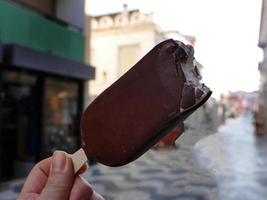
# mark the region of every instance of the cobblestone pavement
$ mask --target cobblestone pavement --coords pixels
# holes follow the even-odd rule
[[[208,131],[202,131],[190,128],[177,140],[178,149],[167,151],[168,150],[160,151],[151,150],[136,161],[123,167],[115,168],[106,167],[102,165],[96,165],[91,167],[89,171],[85,176],[89,181],[97,192],[101,193],[108,200],[174,200],[176,199],[183,200],[260,200],[267,199],[267,138],[254,138],[253,129],[250,117],[243,117],[238,119],[228,120],[226,125],[221,128],[218,133],[212,134]],[[0,192],[0,200],[15,199],[22,183],[18,183],[11,189]]]
[[[195,146],[195,150],[200,165],[209,170],[218,184],[220,199],[225,200],[267,200],[267,136],[261,137],[256,137],[254,134],[254,128],[251,122],[251,116],[246,116],[238,119],[227,121],[227,125],[222,127],[217,134],[207,137],[199,142]]]
[[[91,168],[90,173],[86,177],[91,183],[95,189],[107,199],[126,200],[124,199],[133,200],[147,200],[151,199],[156,200],[168,200],[175,199],[192,200],[217,199],[217,184],[207,172],[197,169],[188,149],[181,147],[177,152],[176,150],[170,151],[150,151],[140,159],[133,163],[124,167],[116,168],[110,168],[100,165]]]
[[[91,168],[90,172],[86,177],[92,184],[95,189],[107,199],[122,200],[122,199],[157,200],[173,199],[186,200],[214,200],[218,199],[223,200],[267,200],[267,139],[255,137],[250,115],[242,118],[228,120],[226,125],[220,128],[218,133],[204,137],[206,133],[197,132],[197,130],[189,129],[177,142],[179,146],[178,150],[166,151],[150,151],[135,162],[120,168],[110,168],[99,165]]]
[[[207,133],[202,132],[202,133],[190,128],[178,139],[177,143],[178,149],[172,150],[161,150],[159,151],[151,150],[136,161],[123,167],[115,168],[106,167],[102,165],[97,165],[92,167],[86,177],[89,182],[93,185],[94,189],[102,195],[108,200],[162,200],[173,200],[177,199],[182,200],[214,200],[218,199],[217,185],[214,179],[206,170],[198,168],[193,151],[194,144],[202,138],[206,136]]]

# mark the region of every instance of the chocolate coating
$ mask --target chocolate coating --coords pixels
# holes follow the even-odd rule
[[[196,75],[193,63],[193,48],[180,42],[172,40],[166,40],[156,46],[147,54],[125,74],[102,93],[89,105],[83,115],[81,122],[81,130],[84,143],[83,147],[89,159],[94,159],[103,164],[110,166],[120,166],[128,163],[140,156],[169,132],[179,123],[207,100],[211,93],[209,89],[203,85],[199,84],[198,76]],[[203,93],[198,101],[196,101],[195,92],[195,88],[199,88]],[[188,71],[184,72],[188,66],[193,67]]]
[[[180,104],[182,109],[186,109],[194,105],[196,101],[195,94],[195,88],[194,86],[185,84],[183,88],[182,95],[181,104]]]

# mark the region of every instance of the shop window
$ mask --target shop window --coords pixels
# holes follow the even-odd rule
[[[77,148],[79,143],[79,129],[77,125],[79,121],[78,114],[78,83],[69,81],[62,81],[55,79],[47,79],[45,83],[44,113],[44,127],[42,143],[42,156],[48,156],[52,154],[55,150],[62,150],[70,152],[74,152]]]
[[[0,73],[0,181],[14,177],[19,177],[23,175],[23,173],[31,168],[36,159],[36,154],[38,147],[37,148],[36,137],[39,135],[37,126],[38,114],[37,109],[39,90],[36,85],[37,77],[27,73],[14,71],[2,70]]]

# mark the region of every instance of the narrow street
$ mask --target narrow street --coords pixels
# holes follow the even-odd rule
[[[29,182],[30,193],[36,192],[41,198],[46,193],[54,198],[61,192],[67,197],[88,198],[89,185],[106,200],[267,200],[267,0],[249,1],[235,0],[202,1],[186,0],[174,1],[158,0],[124,1],[89,0],[0,0],[0,200],[14,200],[28,195],[21,192],[24,184]],[[135,154],[142,154],[144,147],[142,140],[146,143],[157,143],[136,160],[132,160]],[[122,167],[108,167],[93,161],[94,156],[100,162],[113,166],[119,165],[123,159],[133,161]],[[90,165],[83,174],[72,173],[72,165],[75,170],[84,163]],[[176,120],[180,123],[163,138],[161,134]],[[86,188],[72,180],[83,177],[89,182]],[[38,169],[39,162],[45,166]],[[86,155],[82,154],[81,148],[85,150]]]
[[[203,132],[189,129],[177,142],[179,146],[178,150],[166,151],[150,151],[140,159],[133,163],[120,168],[109,168],[101,165],[93,166],[86,177],[91,182],[95,189],[107,199],[121,200],[125,199],[136,200],[134,199],[147,200],[151,199],[156,200],[176,199],[183,200],[213,200],[217,199],[224,200],[262,200],[267,198],[267,138],[256,138],[253,131],[252,121],[250,115],[236,119],[229,119],[226,124],[219,129],[218,133],[209,135]]]
[[[245,116],[238,119],[231,119],[227,121],[227,125],[222,127],[217,134],[205,138],[196,144],[195,150],[199,164],[204,168],[208,169],[215,178],[218,185],[220,199],[235,200],[267,200],[267,194],[267,137],[256,137],[254,133],[254,128],[251,123],[251,116]]]
[[[219,129],[218,133],[214,134],[212,132],[200,131],[189,128],[177,142],[178,149],[174,150],[151,150],[135,162],[125,166],[117,168],[106,167],[98,164],[91,167],[85,177],[93,186],[95,190],[101,194],[108,200],[176,200],[174,199],[184,200],[265,200],[267,195],[267,139],[263,137],[255,137],[251,117],[246,116],[240,118],[227,120],[226,124]],[[21,187],[23,180],[12,184],[4,190],[0,188],[0,200],[15,199]]]

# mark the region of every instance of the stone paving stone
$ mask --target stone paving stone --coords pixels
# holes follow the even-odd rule
[[[0,190],[0,200],[15,200],[17,198],[18,194],[21,190],[22,187],[25,180],[24,178],[22,179],[17,179],[19,180],[9,182],[3,185],[3,184],[1,185]]]
[[[19,193],[17,193],[12,190],[6,190],[8,191],[1,192],[0,195],[0,200],[15,200],[17,198],[18,194]]]
[[[145,192],[138,190],[133,190],[131,191],[127,191],[119,193],[116,197],[116,200],[127,200],[125,199],[130,200],[151,200],[149,199],[153,200],[150,198],[150,194],[149,194],[146,192]]]

